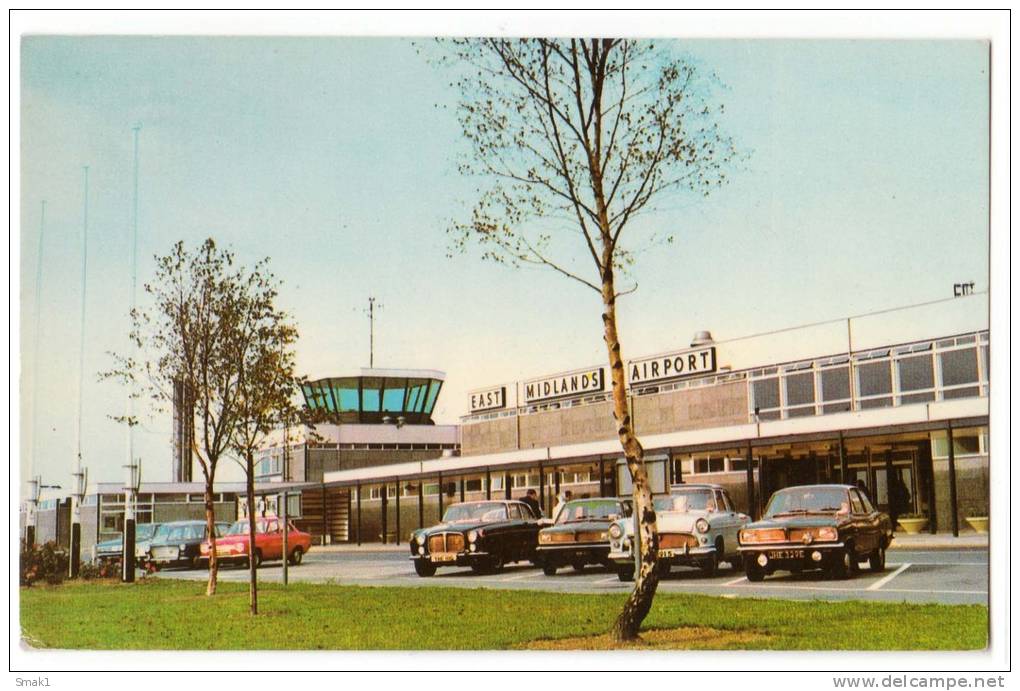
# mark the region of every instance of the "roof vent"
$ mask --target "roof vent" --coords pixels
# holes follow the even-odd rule
[[[708,345],[714,343],[714,339],[713,339],[710,331],[697,331],[694,335],[690,344],[692,348]]]

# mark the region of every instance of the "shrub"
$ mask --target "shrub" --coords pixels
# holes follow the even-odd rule
[[[107,579],[118,578],[121,573],[121,561],[118,559],[104,561],[98,564],[84,563],[80,566],[79,573],[79,577],[84,580]]]
[[[60,584],[67,575],[69,559],[68,554],[55,543],[51,541],[41,545],[30,545],[22,539],[20,549],[20,585],[29,586],[38,581],[42,580],[50,584]]]

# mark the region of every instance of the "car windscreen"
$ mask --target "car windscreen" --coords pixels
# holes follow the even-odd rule
[[[234,522],[224,534],[227,535],[247,535],[249,532],[249,521],[246,519]],[[256,521],[256,534],[262,534],[266,533],[270,525],[270,521]]]
[[[713,492],[709,490],[693,490],[655,498],[654,503],[656,512],[716,511],[717,507]]]
[[[480,503],[469,503],[453,505],[447,510],[443,518],[443,523],[482,522],[487,522],[507,520],[507,514],[506,505],[498,502],[484,502]]]
[[[169,526],[164,538],[168,542],[202,539],[205,534],[205,526],[200,524],[183,525]]]
[[[769,517],[802,513],[824,513],[833,512],[848,513],[849,507],[846,490],[838,488],[810,487],[800,487],[780,491],[773,495],[765,512],[765,516]]]
[[[141,524],[136,526],[136,541],[148,540],[152,537],[157,528],[157,524]]]
[[[616,501],[596,500],[576,500],[567,503],[557,518],[556,523],[560,524],[572,522],[595,520],[608,520],[612,517],[619,517],[624,513],[620,503]]]

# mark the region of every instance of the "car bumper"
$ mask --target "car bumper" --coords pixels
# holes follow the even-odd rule
[[[799,543],[784,543],[769,545],[740,546],[739,550],[745,560],[750,560],[767,569],[800,570],[826,567],[842,558],[844,542],[806,545]]]
[[[423,555],[417,554],[412,555],[408,558],[414,561],[421,560],[430,563],[434,566],[438,567],[449,566],[459,566],[464,567],[482,563],[492,557],[489,552],[476,551],[474,552],[463,552],[452,555],[445,555],[441,557],[437,555],[427,554]],[[434,560],[433,556],[438,556]]]
[[[574,561],[583,560],[587,563],[604,563],[609,561],[610,547],[608,543],[605,544],[581,545],[539,545],[536,550],[536,557],[541,563],[568,564]]]
[[[717,552],[714,545],[704,547],[664,549],[659,550],[657,560],[659,564],[680,565],[696,565]],[[632,552],[611,551],[608,558],[618,565],[633,563],[634,557]]]

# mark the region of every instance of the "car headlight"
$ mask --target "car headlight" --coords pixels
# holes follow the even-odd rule
[[[618,539],[622,536],[623,532],[621,528],[618,524],[613,524],[609,529],[609,534],[614,540]]]
[[[420,533],[416,535],[416,540],[419,545],[424,545],[425,541],[425,535],[421,533]]]
[[[833,527],[821,527],[814,531],[816,539],[824,541],[836,541],[838,538],[838,531]]]
[[[695,523],[695,528],[698,532],[703,533],[707,533],[710,528],[708,521],[703,518],[699,518]]]
[[[187,546],[187,545],[182,543],[182,544],[179,545],[179,549],[182,551],[186,550]]]
[[[549,534],[545,533],[540,533],[539,536],[539,542],[542,543],[547,543],[551,542],[551,537]]]
[[[479,536],[478,531],[472,530],[467,533],[467,540],[472,543],[476,542]]]

